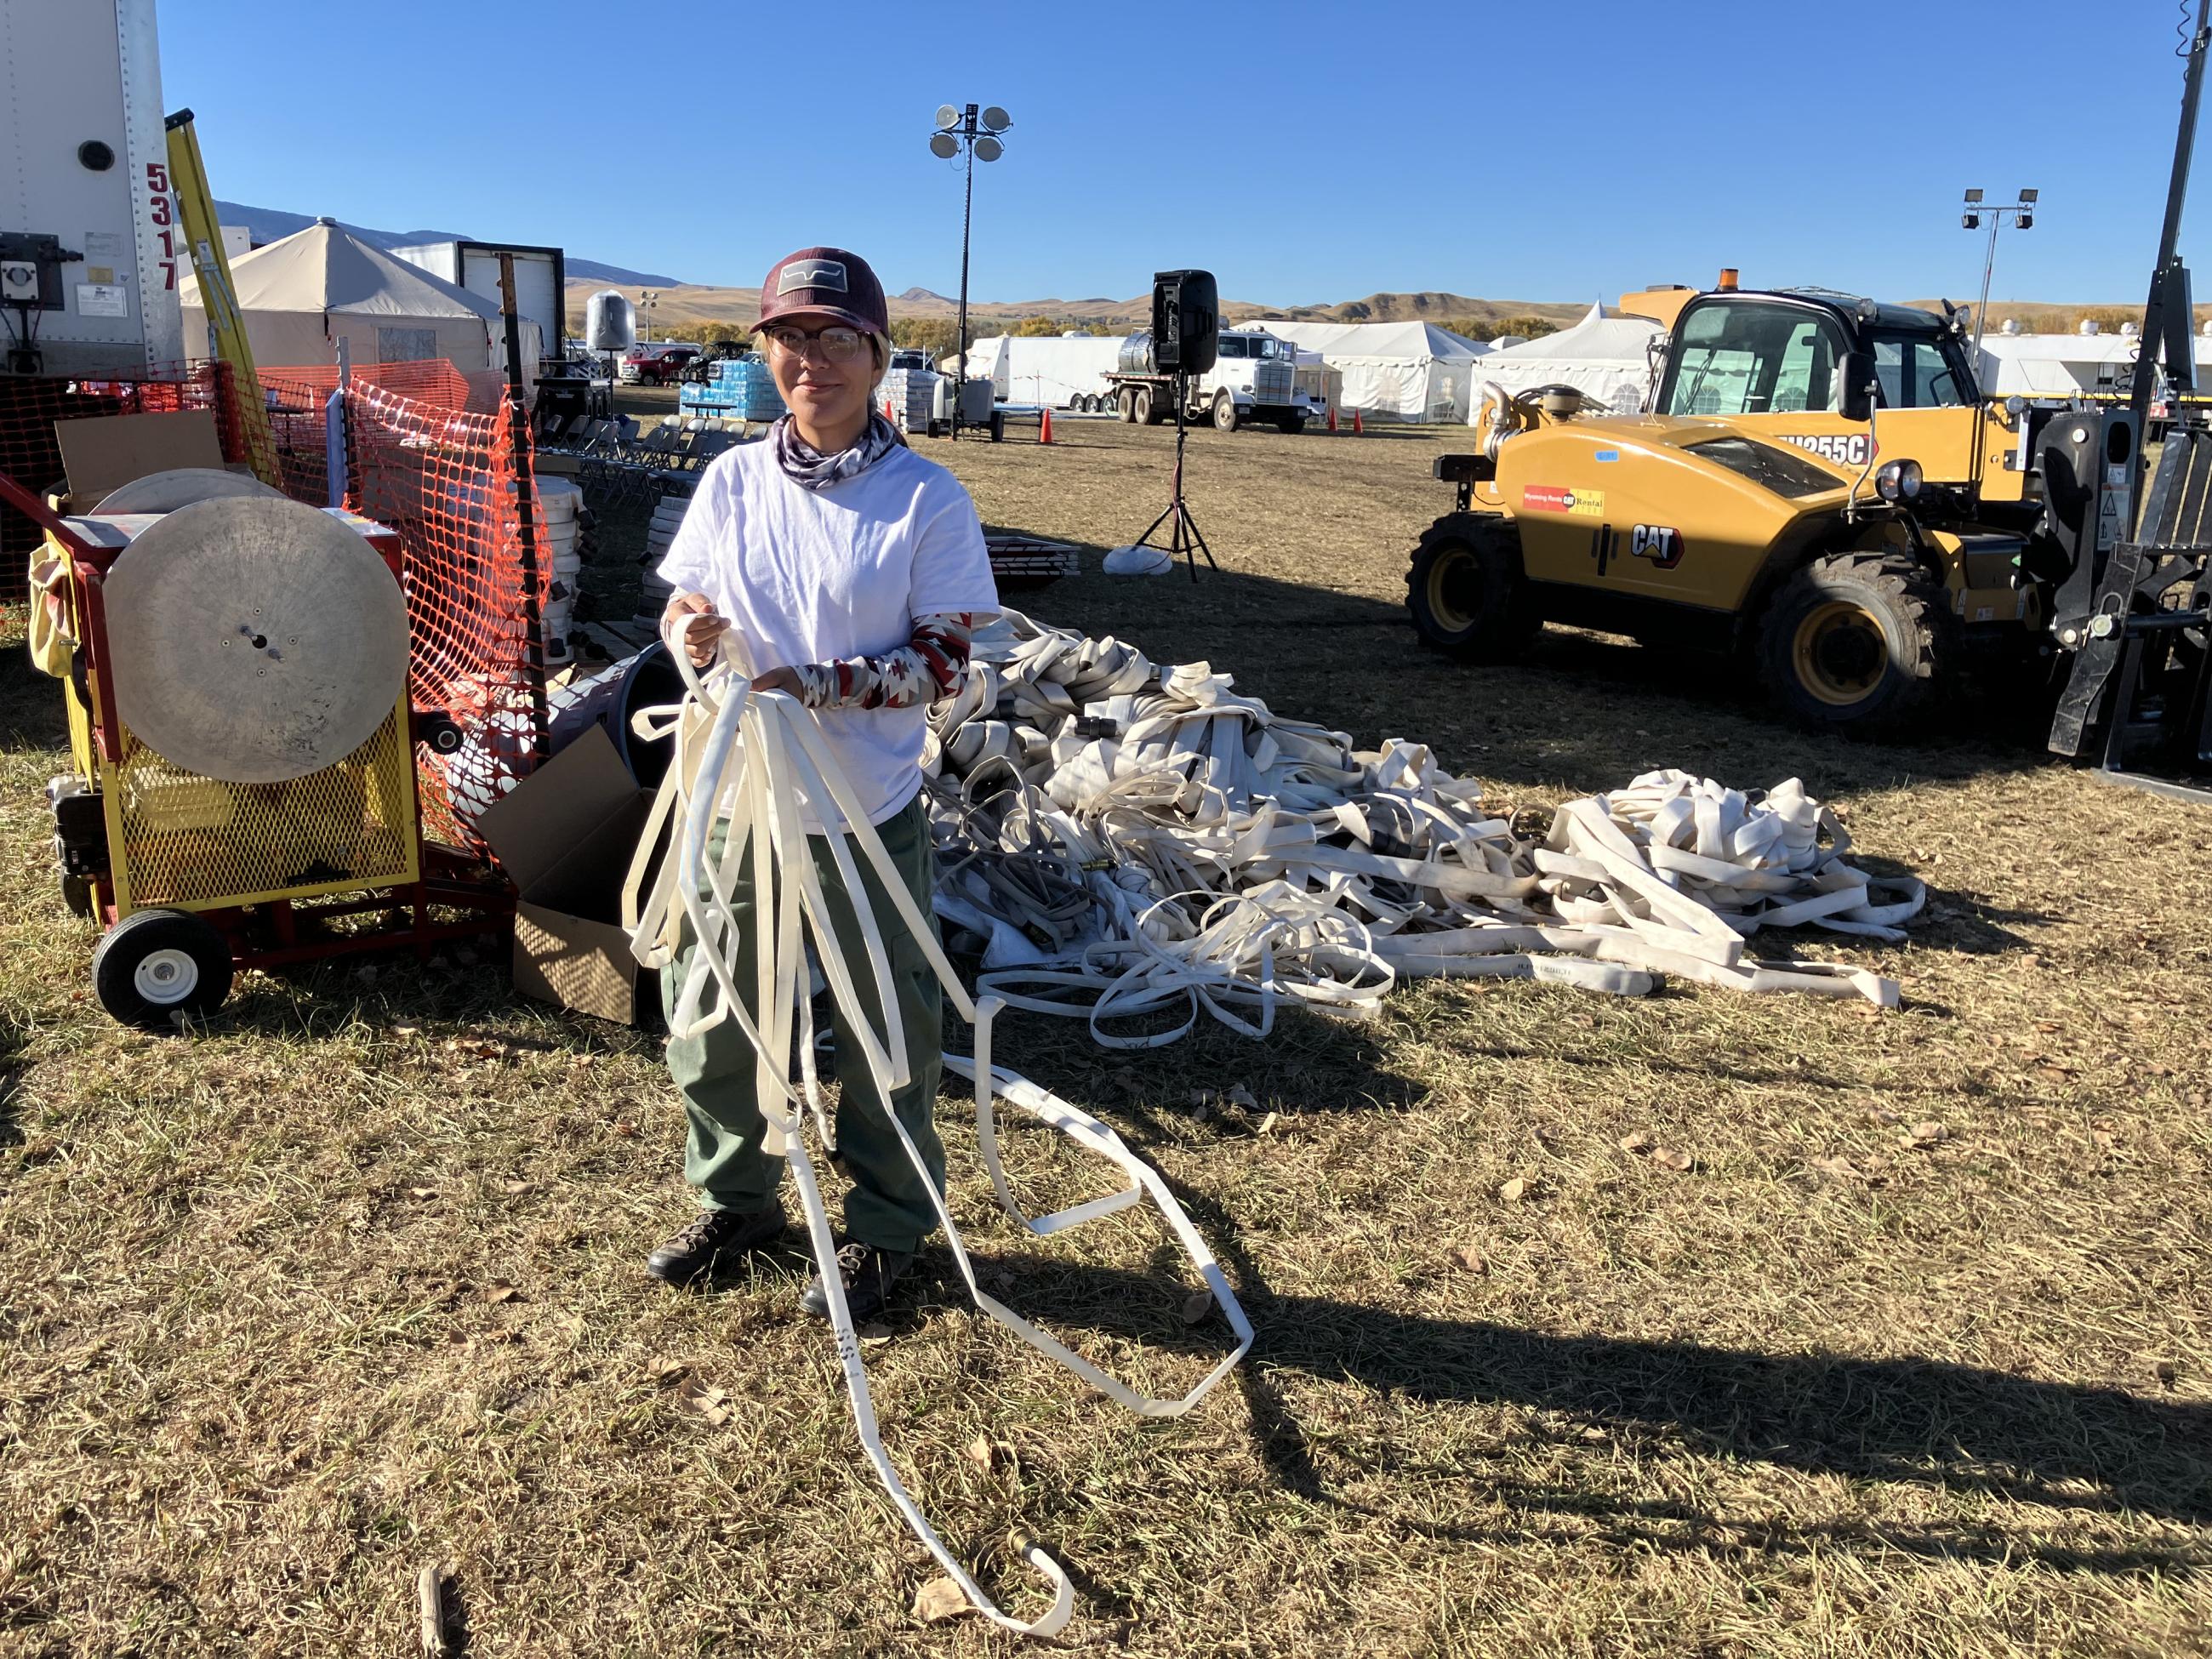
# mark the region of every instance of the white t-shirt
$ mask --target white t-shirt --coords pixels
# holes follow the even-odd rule
[[[996,613],[998,600],[978,515],[966,490],[947,470],[901,447],[857,477],[816,492],[795,485],[779,468],[769,441],[739,445],[709,464],[658,571],[677,588],[702,592],[732,623],[756,670],[885,654],[908,644],[915,617],[933,613]],[[817,709],[818,723],[874,825],[903,810],[920,786],[927,710],[919,707]],[[809,830],[842,823],[833,804],[801,803]]]

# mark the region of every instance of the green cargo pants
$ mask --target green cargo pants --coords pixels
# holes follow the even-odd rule
[[[768,1206],[781,1180],[784,1162],[762,1151],[764,1124],[754,1094],[754,1048],[736,1021],[725,1019],[697,1036],[670,1041],[669,1069],[685,1101],[689,1126],[684,1173],[707,1207],[757,1211]],[[838,1161],[854,1183],[844,1206],[847,1238],[887,1250],[911,1253],[938,1224],[930,1196],[885,1115],[878,1091],[841,1009],[834,1018],[835,1074],[842,1088],[836,1121]],[[884,939],[908,1053],[910,1081],[890,1103],[942,1193],[945,1156],[933,1119],[941,1073],[941,988],[921,947],[893,908],[877,873],[848,837],[847,848]],[[871,1024],[881,1030],[874,980],[854,909],[825,836],[808,838],[836,936]],[[908,893],[933,928],[933,857],[925,805],[920,796],[876,830]],[[732,968],[749,1015],[756,1012],[751,946],[758,907],[748,857],[732,896],[740,938]],[[664,1006],[672,1010],[697,945],[687,926],[678,956],[663,972]],[[725,842],[718,828],[709,854],[719,860]]]

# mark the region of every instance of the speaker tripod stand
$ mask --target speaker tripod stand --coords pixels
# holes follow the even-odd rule
[[[1187,424],[1186,421],[1188,375],[1178,372],[1173,381],[1176,436],[1170,505],[1131,546],[1157,545],[1149,540],[1164,525],[1169,526],[1170,540],[1162,550],[1169,552],[1171,562],[1180,557],[1186,564],[1194,584],[1196,580],[1195,556],[1202,553],[1211,570],[1218,568],[1184,497],[1183,483]]]

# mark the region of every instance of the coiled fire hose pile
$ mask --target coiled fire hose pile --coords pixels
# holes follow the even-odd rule
[[[1629,995],[1650,993],[1663,974],[1738,990],[1855,994],[1893,1007],[1896,982],[1850,965],[1767,962],[1746,955],[1744,939],[1761,929],[1811,925],[1894,943],[1925,900],[1918,881],[1875,878],[1847,861],[1848,833],[1794,778],[1756,797],[1676,771],[1644,773],[1624,789],[1565,803],[1540,841],[1486,811],[1479,783],[1445,773],[1424,746],[1395,739],[1359,752],[1346,734],[1278,716],[1203,663],[1160,669],[1127,643],[1052,629],[1011,611],[980,633],[963,690],[933,711],[927,757],[941,869],[938,914],[982,941],[979,989],[1018,1009],[1084,1018],[1105,1047],[1158,1047],[1187,1034],[1202,1012],[1258,1037],[1284,1003],[1358,1015],[1374,1010],[1400,975],[1512,975]]]
[[[1217,1261],[1164,1182],[1104,1124],[991,1060],[992,1021],[1001,1003],[990,996],[971,1000],[912,901],[809,711],[787,695],[754,692],[741,665],[725,661],[703,678],[674,649],[690,690],[682,705],[639,714],[640,735],[673,738],[677,749],[624,886],[624,921],[640,962],[656,967],[672,961],[686,929],[699,944],[667,1018],[672,1034],[689,1036],[728,1018],[742,1028],[756,1050],[755,1094],[769,1130],[767,1152],[787,1158],[803,1206],[860,1439],[894,1504],[975,1607],[995,1623],[1024,1635],[1053,1636],[1069,1620],[1073,1591],[1060,1565],[1033,1543],[1022,1554],[1054,1591],[1051,1608],[1028,1624],[1001,1613],[933,1532],[884,1452],[801,1115],[827,1122],[814,1066],[807,939],[863,1053],[887,1115],[928,1190],[961,1273],[977,1309],[1139,1416],[1175,1417],[1190,1410],[1249,1350],[1254,1332]],[[828,842],[864,939],[882,1026],[872,1024],[834,933],[798,806],[801,796],[825,817],[833,805],[939,978],[945,995],[975,1032],[972,1060],[945,1054],[945,1064],[975,1084],[979,1147],[1000,1205],[1033,1235],[1048,1236],[1150,1199],[1234,1332],[1237,1346],[1182,1398],[1158,1400],[1133,1391],[981,1290],[963,1242],[917,1150],[887,1103],[911,1075],[880,918],[873,915],[846,842],[833,835]],[[994,1106],[1001,1098],[1120,1169],[1127,1184],[1108,1194],[1032,1220],[1022,1211],[1002,1172]],[[749,860],[759,923],[750,943],[757,1019],[746,1013],[734,975],[740,953],[732,885]],[[708,855],[714,823],[726,815],[729,828],[720,860]],[[653,854],[662,828],[673,824],[668,848],[655,864]],[[795,1037],[800,1077],[790,1076]]]

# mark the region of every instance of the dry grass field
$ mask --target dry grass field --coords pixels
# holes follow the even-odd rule
[[[1186,1420],[1140,1424],[962,1308],[944,1258],[868,1355],[889,1444],[948,1539],[1018,1611],[1042,1606],[1006,1547],[1025,1531],[1066,1562],[1080,1589],[1067,1650],[1169,1656],[2168,1656],[2212,1651],[2212,1110],[2203,1000],[2212,969],[2212,814],[2045,767],[2017,710],[1962,706],[1916,744],[1852,746],[1801,737],[1748,705],[1729,664],[1559,635],[1519,669],[1469,671],[1418,650],[1398,609],[1404,549],[1447,499],[1426,472],[1437,438],[1193,434],[1190,498],[1222,568],[1192,582],[1080,577],[1021,600],[1042,617],[1235,672],[1241,689],[1360,737],[1418,736],[1517,808],[1674,764],[1751,787],[1796,775],[1844,809],[1863,855],[1928,878],[1932,909],[1905,948],[1793,941],[1901,977],[1902,1010],[1683,989],[1628,1003],[1518,983],[1414,986],[1363,1026],[1291,1020],[1262,1045],[1211,1030],[1165,1051],[1106,1055],[1072,1023],[1016,1017],[1001,1028],[1008,1062],[1107,1119],[1165,1173],[1220,1255],[1260,1334],[1248,1364]],[[514,1000],[498,966],[464,957],[249,978],[204,1032],[167,1040],[118,1030],[88,994],[92,933],[56,901],[39,787],[61,765],[58,700],[9,641],[0,680],[0,1654],[407,1655],[420,1565],[451,1562],[472,1655],[1012,1655],[1023,1645],[969,1619],[924,1626],[909,1607],[932,1576],[859,1455],[828,1336],[791,1307],[806,1264],[785,1252],[694,1295],[648,1283],[640,1257],[684,1212],[678,1115],[652,1037]],[[1118,1218],[1060,1242],[1019,1242],[996,1218],[958,1100],[945,1102],[957,1212],[1006,1299],[1158,1393],[1185,1388],[1222,1349],[1218,1323],[1183,1328],[1172,1250]],[[1110,546],[1162,505],[1168,434],[1067,421],[1055,446],[934,443],[994,523]],[[1010,1162],[1039,1204],[1093,1182],[1043,1133],[1012,1133]],[[1680,1174],[1620,1148],[1638,1133],[1694,1158]],[[1243,1083],[1257,1109],[1194,1103]]]

